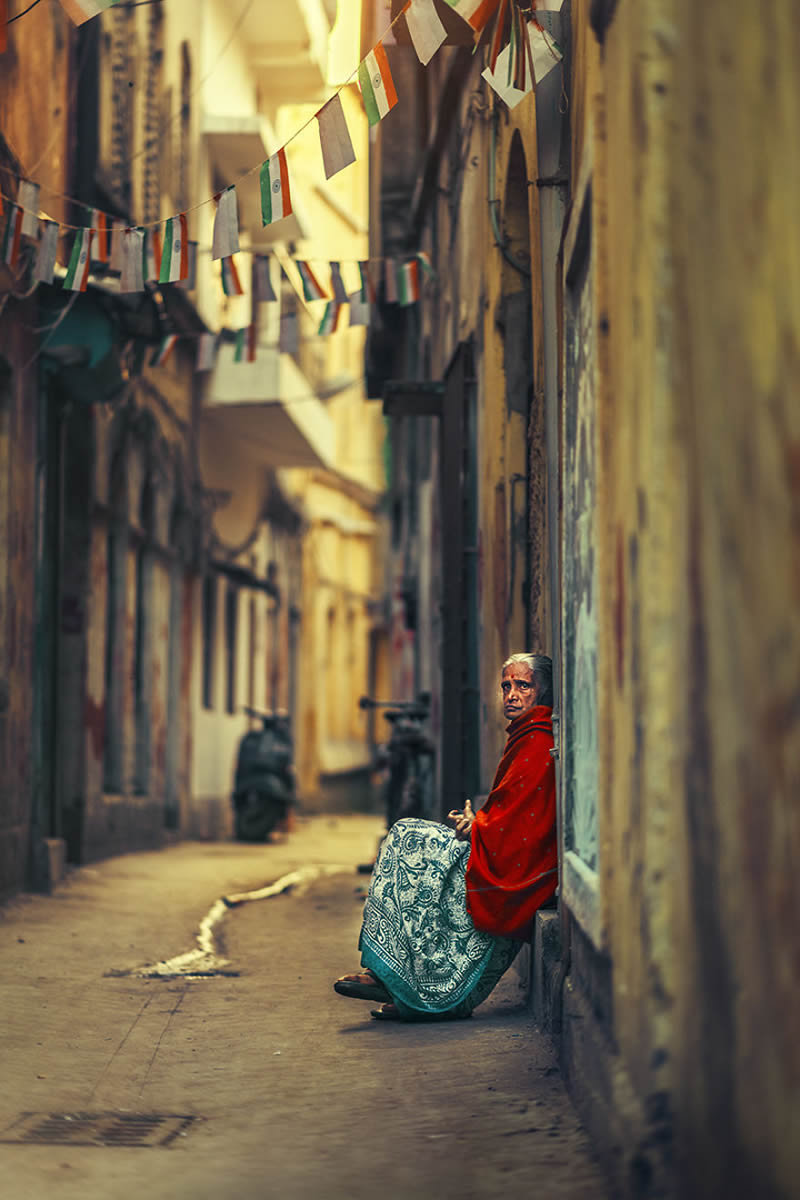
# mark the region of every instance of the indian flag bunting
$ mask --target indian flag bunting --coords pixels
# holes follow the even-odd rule
[[[334,300],[340,304],[348,302],[348,295],[342,277],[340,263],[332,261],[330,264],[332,289]]]
[[[66,275],[63,284],[64,289],[74,291],[84,292],[87,287],[90,265],[90,251],[91,229],[85,229],[77,232],[75,238]]]
[[[195,372],[205,372],[213,370],[215,364],[217,351],[217,336],[213,333],[204,333],[200,335],[197,344],[197,350],[195,368]]]
[[[145,282],[157,282],[159,278],[161,255],[161,239],[158,229],[148,229],[144,231],[143,256],[143,277]]]
[[[510,109],[515,108],[532,89],[533,85],[530,76],[530,69],[526,70],[524,90],[515,86],[514,77],[514,62],[511,42],[499,54],[494,71],[487,67],[481,74]],[[527,26],[527,38],[530,51],[529,66],[532,60],[534,79],[537,84],[561,61],[562,53],[557,43],[543,31],[536,21],[531,21]]]
[[[111,243],[110,252],[110,270],[121,273],[123,256],[124,235],[126,227],[124,221],[114,220],[113,223],[110,238]]]
[[[364,326],[369,323],[370,307],[369,302],[364,299],[363,289],[352,294],[349,298],[349,322],[350,326]]]
[[[325,106],[316,113],[318,123],[321,148],[325,173],[327,180],[344,168],[353,163],[356,159],[340,98],[337,92]]]
[[[436,274],[429,255],[426,251],[418,251],[416,255],[416,259],[422,269],[429,278],[434,278]]]
[[[238,210],[237,196],[235,186],[230,186],[216,197],[217,203],[212,242],[212,260],[228,258],[240,250],[239,239]]]
[[[23,179],[18,186],[17,204],[23,211],[21,231],[22,236],[36,239],[38,234],[38,218],[40,189],[38,184]]]
[[[234,362],[240,363],[245,361],[251,363],[256,360],[256,326],[252,324],[247,327],[239,329],[236,334],[236,341],[234,353]]]
[[[258,255],[254,258],[253,267],[253,286],[254,300],[259,303],[274,302],[278,299],[273,286],[271,276],[270,258],[265,255]]]
[[[293,212],[292,208],[289,179],[285,150],[282,148],[261,166],[260,177],[262,222],[265,226],[285,218]]]
[[[57,223],[49,220],[45,220],[40,223],[40,234],[33,274],[33,280],[52,285],[58,247],[59,227]]]
[[[234,258],[231,256],[222,259],[221,266],[221,275],[223,291],[226,296],[242,296],[244,292]]]
[[[358,77],[365,109],[370,126],[377,124],[397,103],[397,96],[384,45],[380,41],[361,63],[358,69]]]
[[[142,292],[144,288],[144,273],[143,268],[145,231],[139,228],[126,228],[122,235],[120,292],[125,293]]]
[[[178,338],[178,334],[170,334],[163,339],[160,345],[154,352],[150,360],[150,366],[162,366],[168,361],[173,351]]]
[[[394,258],[386,258],[384,261],[384,274],[385,296],[386,302],[395,304],[398,300],[397,273],[396,262]]]
[[[421,65],[427,65],[446,39],[447,34],[432,0],[409,0],[402,10],[411,40]]]
[[[178,282],[188,277],[188,244],[186,215],[182,213],[166,220],[159,276],[159,283]]]
[[[78,25],[97,16],[114,5],[119,0],[60,0],[61,6],[74,23]]]
[[[93,262],[108,263],[110,252],[110,231],[108,218],[105,213],[97,209],[89,208],[87,212],[87,222],[93,233],[91,245],[91,256]]]
[[[24,212],[18,205],[10,205],[3,239],[2,254],[2,261],[10,266],[14,266],[19,259],[21,231]]]
[[[499,0],[445,0],[477,33],[481,33],[498,6]]]
[[[398,302],[403,306],[407,306],[419,300],[419,270],[417,261],[415,259],[400,265],[397,275]]]
[[[319,336],[326,336],[332,334],[337,328],[342,305],[335,300],[330,300],[326,305],[324,313],[317,332]]]
[[[279,337],[279,349],[281,353],[297,354],[299,350],[299,334],[298,315],[295,309],[283,309],[280,314]]]
[[[328,298],[324,290],[317,279],[308,262],[300,260],[296,260],[296,265],[301,277],[303,288],[304,297],[306,301],[311,301]]]
[[[179,286],[187,290],[195,290],[196,286],[197,262],[197,257],[198,243],[195,241],[188,241],[187,246],[187,277],[180,282]]]
[[[361,295],[364,303],[374,303],[376,299],[376,288],[371,274],[369,261],[364,260],[358,263],[361,280]]]

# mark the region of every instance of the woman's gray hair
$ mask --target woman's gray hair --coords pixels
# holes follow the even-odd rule
[[[537,704],[553,707],[552,664],[551,658],[545,655],[541,655],[524,652],[513,653],[502,665],[501,672],[514,665],[524,665],[528,667],[532,674],[536,691],[536,698]]]

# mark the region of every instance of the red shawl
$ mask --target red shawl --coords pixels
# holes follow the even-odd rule
[[[472,828],[471,851],[466,874],[468,909],[477,930],[527,941],[531,937],[533,917],[538,908],[554,894],[557,883],[557,853],[555,768],[549,752],[553,745],[551,707],[537,705],[507,726],[508,739],[486,804],[477,814]]]

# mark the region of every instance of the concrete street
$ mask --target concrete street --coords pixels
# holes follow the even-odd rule
[[[0,1053],[0,1138],[13,1138],[21,1113],[71,1114],[82,1130],[79,1114],[160,1114],[198,1117],[192,1124],[153,1125],[149,1141],[178,1130],[167,1146],[0,1143],[0,1193],[9,1200],[130,1200],[262,1200],[266,1197],[407,1200],[533,1195],[603,1200],[607,1190],[562,1086],[551,1045],[533,1027],[513,970],[472,1020],[441,1025],[401,1025],[370,1020],[368,1003],[337,997],[330,986],[337,975],[354,968],[364,878],[354,866],[372,858],[380,831],[377,817],[302,818],[294,832],[266,846],[190,842],[164,851],[122,857],[75,870],[53,896],[22,895],[0,909],[2,1049]],[[248,902],[227,911],[211,930],[214,957],[198,957],[191,968],[229,972],[200,978],[182,978],[174,961],[166,978],[127,973],[194,951],[198,927],[220,897],[260,888],[301,867],[343,867],[272,898]]]

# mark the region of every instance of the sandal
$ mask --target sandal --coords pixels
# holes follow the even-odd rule
[[[380,1008],[371,1010],[371,1015],[374,1019],[386,1021],[403,1021],[404,1019],[393,1002],[381,1004]]]
[[[339,994],[351,998],[356,998],[375,1001],[390,1001],[391,997],[388,991],[371,970],[367,969],[363,972],[343,976],[334,983],[334,990]]]

